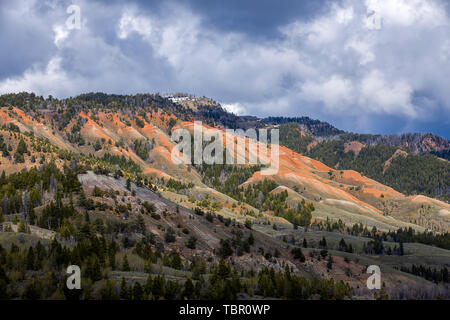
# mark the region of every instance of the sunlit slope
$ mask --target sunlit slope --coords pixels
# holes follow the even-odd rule
[[[136,124],[137,117],[127,112],[108,112],[86,113],[82,111],[73,117],[65,127],[60,130],[50,120],[59,116],[57,112],[46,112],[40,117],[33,118],[18,108],[9,109],[4,107],[0,111],[0,125],[15,124],[23,133],[30,132],[43,139],[48,139],[50,143],[64,149],[101,157],[106,153],[119,156],[124,156],[139,164],[145,174],[155,178],[186,180],[197,184],[201,184],[200,176],[193,170],[189,170],[185,164],[176,164],[171,160],[172,143],[163,125],[167,121],[167,117],[160,113],[147,114],[151,122],[143,121],[145,126],[141,127]],[[148,155],[145,160],[137,154],[134,145],[135,141],[139,141],[146,145]],[[67,137],[74,133],[79,134],[83,140],[82,144],[69,141]],[[95,144],[99,144],[100,148],[96,150]]]
[[[187,205],[186,199],[191,195],[201,199],[207,196],[221,205],[221,213],[239,216],[240,210],[250,210],[265,217],[271,218],[269,213],[261,213],[256,209],[245,204],[237,204],[235,200],[205,185],[200,174],[190,165],[174,163],[171,154],[175,145],[170,136],[172,130],[184,128],[193,133],[194,121],[184,121],[160,109],[138,113],[128,109],[113,111],[108,109],[89,111],[81,111],[73,115],[63,127],[57,125],[62,122],[60,113],[56,110],[44,110],[34,116],[14,107],[0,109],[0,125],[14,124],[23,133],[31,133],[62,149],[93,155],[100,158],[107,154],[128,158],[139,165],[145,175],[155,179],[174,179],[195,185],[182,196],[169,193],[165,196],[184,201],[183,205]],[[280,146],[279,153],[278,169],[275,174],[267,176],[258,171],[239,187],[243,187],[269,178],[281,186],[271,192],[289,191],[288,204],[291,205],[303,199],[314,204],[313,218],[317,220],[340,219],[347,224],[361,223],[368,226],[374,226],[382,230],[392,230],[402,227],[412,227],[417,230],[448,231],[450,219],[450,204],[423,196],[408,197],[393,189],[351,170],[338,170],[331,168],[320,162]],[[236,135],[230,143],[223,134],[224,146],[234,149],[232,156],[235,162],[248,162],[250,157],[259,155],[262,162],[270,162],[270,152],[273,147],[269,148],[268,153],[261,155],[262,143]],[[2,157],[2,167],[9,172],[19,171],[26,167],[35,166],[39,163],[31,163],[27,157],[24,164],[15,164],[13,159]],[[224,133],[224,129],[203,124],[203,129]],[[14,137],[7,136],[8,142],[15,148],[18,142]],[[237,145],[246,145],[242,150]],[[136,142],[141,146],[139,151]]]

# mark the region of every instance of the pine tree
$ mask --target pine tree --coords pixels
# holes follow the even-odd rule
[[[31,225],[35,225],[36,221],[36,215],[34,209],[35,208],[31,208],[29,214],[29,221]],[[1,219],[0,217],[0,221],[1,223]]]
[[[348,247],[347,249],[347,245],[344,239],[342,237],[339,243],[339,250],[342,251],[347,251]]]
[[[233,254],[233,250],[231,246],[230,242],[228,239],[226,240],[221,239],[220,242],[221,246],[219,249],[219,255],[223,258],[225,258],[232,255]]]
[[[195,288],[190,278],[188,278],[185,283],[184,285],[184,289],[182,295],[183,297],[188,299],[190,300],[194,299],[195,295]]]
[[[124,277],[122,277],[120,289],[120,298],[124,300],[129,300],[130,298],[130,289],[127,282],[126,282]]]
[[[20,222],[18,228],[18,232],[21,233],[28,233],[28,231],[29,231],[27,226],[23,220],[20,220]]]
[[[6,175],[4,170],[2,170],[2,173],[0,177],[0,186],[1,186],[5,185],[7,180],[6,179]]]
[[[112,270],[115,270],[116,266],[116,262],[115,255],[116,253],[114,249],[110,247],[108,251],[108,258],[109,264]]]
[[[108,279],[109,280],[106,280],[99,290],[100,294],[102,300],[116,300],[120,299],[120,295],[116,292],[115,283],[115,282]]]
[[[319,241],[319,246],[325,249],[327,248],[327,242],[324,236],[323,236],[322,240]]]
[[[353,251],[353,247],[352,244],[349,244],[347,250],[348,251],[346,252],[353,253],[354,249]]]
[[[146,225],[144,220],[142,216],[143,215],[138,215],[137,220],[137,228],[140,233],[145,235],[146,231]]]
[[[445,266],[442,270],[442,280],[444,283],[448,283],[449,281],[449,273],[447,268]]]
[[[35,256],[33,248],[30,245],[27,255],[27,260],[26,264],[27,270],[35,270]]]
[[[196,248],[197,238],[195,236],[191,236],[188,240],[186,244],[186,247],[190,249],[194,249]]]
[[[164,296],[165,292],[165,280],[164,276],[159,275],[154,278],[153,283],[152,290],[152,294],[155,299],[159,299],[159,298]]]
[[[39,281],[37,280],[33,280],[26,288],[23,293],[22,295],[22,299],[27,300],[37,300],[41,298],[42,287],[41,286]]]
[[[19,142],[16,152],[14,156],[17,163],[24,163],[24,157],[23,155],[28,152],[26,144],[24,140],[22,138]]]
[[[8,288],[7,283],[3,280],[0,277],[0,299],[4,300],[9,299]],[[0,271],[2,270],[0,266]]]
[[[291,250],[292,255],[293,253],[294,259],[298,259],[302,262],[305,262],[306,260],[306,259],[301,249],[299,248],[295,248]]]
[[[135,282],[134,286],[133,287],[133,300],[142,300],[143,298],[143,291],[142,287],[139,282]]]
[[[127,255],[125,255],[122,262],[122,271],[130,271],[130,267],[128,261]]]
[[[151,275],[148,275],[147,280],[144,286],[144,291],[147,296],[151,294],[152,293],[153,281]]]
[[[333,259],[331,255],[330,254],[327,264],[327,269],[330,270],[332,269],[333,261]]]
[[[93,281],[98,281],[102,279],[102,272],[101,270],[99,261],[97,257],[95,256],[93,257],[91,257],[88,261],[87,272],[86,272],[88,277]]]
[[[255,245],[254,244],[254,237],[252,232],[251,231],[248,239],[248,244],[251,246]]]
[[[85,221],[88,225],[90,222],[90,217],[88,212],[86,211],[84,216],[85,220]]]

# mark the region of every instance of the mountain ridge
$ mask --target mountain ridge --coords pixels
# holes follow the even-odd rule
[[[125,105],[108,107],[98,103],[105,100],[115,102],[116,96],[95,94],[91,96],[80,96],[73,99],[85,99],[88,105],[80,106],[73,105],[63,109],[57,106],[58,100],[45,101],[46,108],[42,102],[37,107],[28,110],[14,107],[3,107],[0,112],[1,125],[18,125],[19,130],[35,134],[66,150],[92,154],[102,157],[108,154],[127,158],[139,165],[147,176],[156,179],[172,179],[191,182],[202,190],[205,186],[201,174],[194,168],[184,165],[177,165],[169,158],[174,144],[170,140],[170,131],[178,126],[192,129],[192,120],[197,119],[190,111],[180,105],[172,104],[159,96],[145,95],[143,99],[153,99],[148,107],[142,107],[128,96],[120,96],[119,101],[124,101]],[[270,178],[280,185],[308,189],[305,199],[318,204],[329,197],[350,202],[357,206],[362,206],[379,213],[387,214],[388,210],[383,211],[384,203],[392,198],[396,201],[397,211],[402,216],[402,207],[407,198],[399,193],[394,194],[385,186],[368,182],[360,175],[349,184],[345,177],[346,172],[329,167],[286,148],[281,147],[281,165],[279,174]],[[434,228],[442,229],[440,210],[449,210],[440,204],[434,209],[434,213],[430,219]],[[193,116],[190,121],[181,121],[180,116]],[[81,138],[74,143],[69,141],[75,134]],[[327,207],[325,217],[332,216],[332,209]],[[379,228],[389,230],[388,225],[382,223]],[[152,105],[156,101],[163,101],[163,106]],[[345,212],[355,210],[344,207],[340,208]],[[254,175],[249,181],[262,179]],[[216,201],[222,201],[224,196],[218,195]],[[69,121],[64,120],[67,113],[71,115]],[[14,166],[14,158],[9,165]],[[207,194],[206,189],[200,193]],[[353,222],[350,217],[347,222]],[[418,230],[424,230],[421,225]],[[249,154],[243,155],[248,158]],[[65,124],[62,128],[61,123]]]

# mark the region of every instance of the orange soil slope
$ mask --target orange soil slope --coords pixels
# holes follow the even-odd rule
[[[37,136],[41,138],[46,138],[53,144],[61,148],[71,150],[75,149],[59,135],[50,128],[42,123],[34,119],[29,115],[25,113],[19,108],[14,107],[10,112],[5,108],[0,109],[0,124],[7,124],[11,123],[18,126],[22,132],[33,132]],[[11,116],[8,114],[11,113]]]
[[[177,165],[172,160],[171,155],[174,145],[169,136],[161,127],[167,127],[168,120],[174,116],[159,112],[148,113],[146,117],[150,122],[137,115],[133,115],[128,112],[105,112],[99,111],[97,115],[98,123],[89,115],[81,111],[78,116],[87,119],[81,130],[82,136],[90,141],[101,139],[112,140],[113,144],[107,146],[105,150],[111,153],[128,157],[140,165],[146,175],[167,179],[175,177],[182,179],[201,181],[200,177],[195,170],[188,171],[187,165]],[[424,203],[435,200],[426,197],[414,198],[405,196],[391,188],[366,177],[352,170],[335,170],[318,161],[299,154],[283,146],[279,146],[279,168],[276,174],[269,176],[264,176],[258,171],[242,185],[246,185],[266,179],[271,179],[283,186],[290,188],[297,187],[305,192],[311,201],[341,200],[350,202],[371,212],[381,214],[380,210],[373,205],[366,202],[369,196],[374,199],[384,196],[410,201],[420,201]],[[13,123],[28,131],[32,130],[38,135],[48,139],[53,143],[64,149],[76,149],[71,144],[50,128],[19,109],[13,108],[12,112],[3,107],[0,111],[0,124]],[[245,137],[235,136],[232,141],[226,140],[224,129],[211,127],[203,123],[203,129],[221,132],[227,147],[233,147],[234,151],[232,155],[235,161],[245,159],[246,164],[251,156],[256,157],[260,151],[263,144]],[[121,147],[114,146],[114,142],[124,140],[128,145],[135,139],[145,139],[155,144],[149,154],[153,161],[144,161],[133,152],[131,148],[127,150]],[[192,121],[178,123],[173,129],[184,128],[192,132],[194,125]],[[351,194],[349,189],[356,186],[361,187],[360,195]],[[142,128],[136,125],[136,117],[145,122]],[[270,162],[270,149],[268,154],[263,157],[264,162]],[[77,120],[73,119],[71,123],[65,128],[66,132]],[[349,149],[358,149],[360,145],[351,145]],[[245,149],[240,149],[235,145],[246,145]],[[48,122],[49,114],[44,113],[44,118]],[[445,204],[444,208],[449,206]]]

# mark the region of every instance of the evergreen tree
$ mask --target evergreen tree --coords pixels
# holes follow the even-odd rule
[[[248,244],[251,246],[255,245],[254,244],[254,237],[252,232],[250,232],[248,240]]]
[[[41,294],[42,290],[41,285],[38,280],[33,280],[25,289],[22,295],[22,299],[27,300],[38,300],[41,298]]]
[[[33,248],[30,245],[27,255],[27,260],[26,264],[27,270],[35,270],[35,256]]]
[[[165,292],[165,280],[164,276],[160,275],[158,275],[153,279],[152,294],[154,298],[158,300],[160,298],[164,296]]]
[[[100,291],[100,296],[102,300],[116,300],[120,299],[120,295],[117,293],[114,281],[107,279],[100,288],[99,293]]]
[[[128,260],[127,255],[124,255],[122,263],[122,271],[130,271],[130,268]]]
[[[127,282],[126,282],[124,277],[122,277],[120,289],[120,298],[124,300],[128,300],[131,298],[130,293],[130,289]]]
[[[302,262],[305,262],[306,259],[301,249],[302,248],[295,248],[291,250],[292,255],[293,253],[294,259],[298,259]]]
[[[185,283],[182,295],[183,297],[188,299],[191,300],[195,298],[195,288],[190,278],[188,278]]]
[[[319,241],[319,246],[324,249],[328,248],[327,247],[327,242],[324,236],[323,236],[322,240]]]
[[[347,251],[348,249],[347,245],[344,239],[345,238],[341,238],[340,242],[339,243],[339,250],[342,251]]]
[[[196,248],[197,238],[194,236],[190,236],[186,244],[186,247],[191,249],[195,249]]]
[[[147,296],[151,295],[152,292],[153,282],[151,275],[148,275],[147,280],[144,286],[144,292]]]
[[[134,286],[133,287],[133,300],[142,300],[143,298],[143,291],[142,287],[139,282],[135,282]]]
[[[331,255],[330,254],[327,264],[327,269],[330,270],[332,269],[333,263],[333,259]]]

